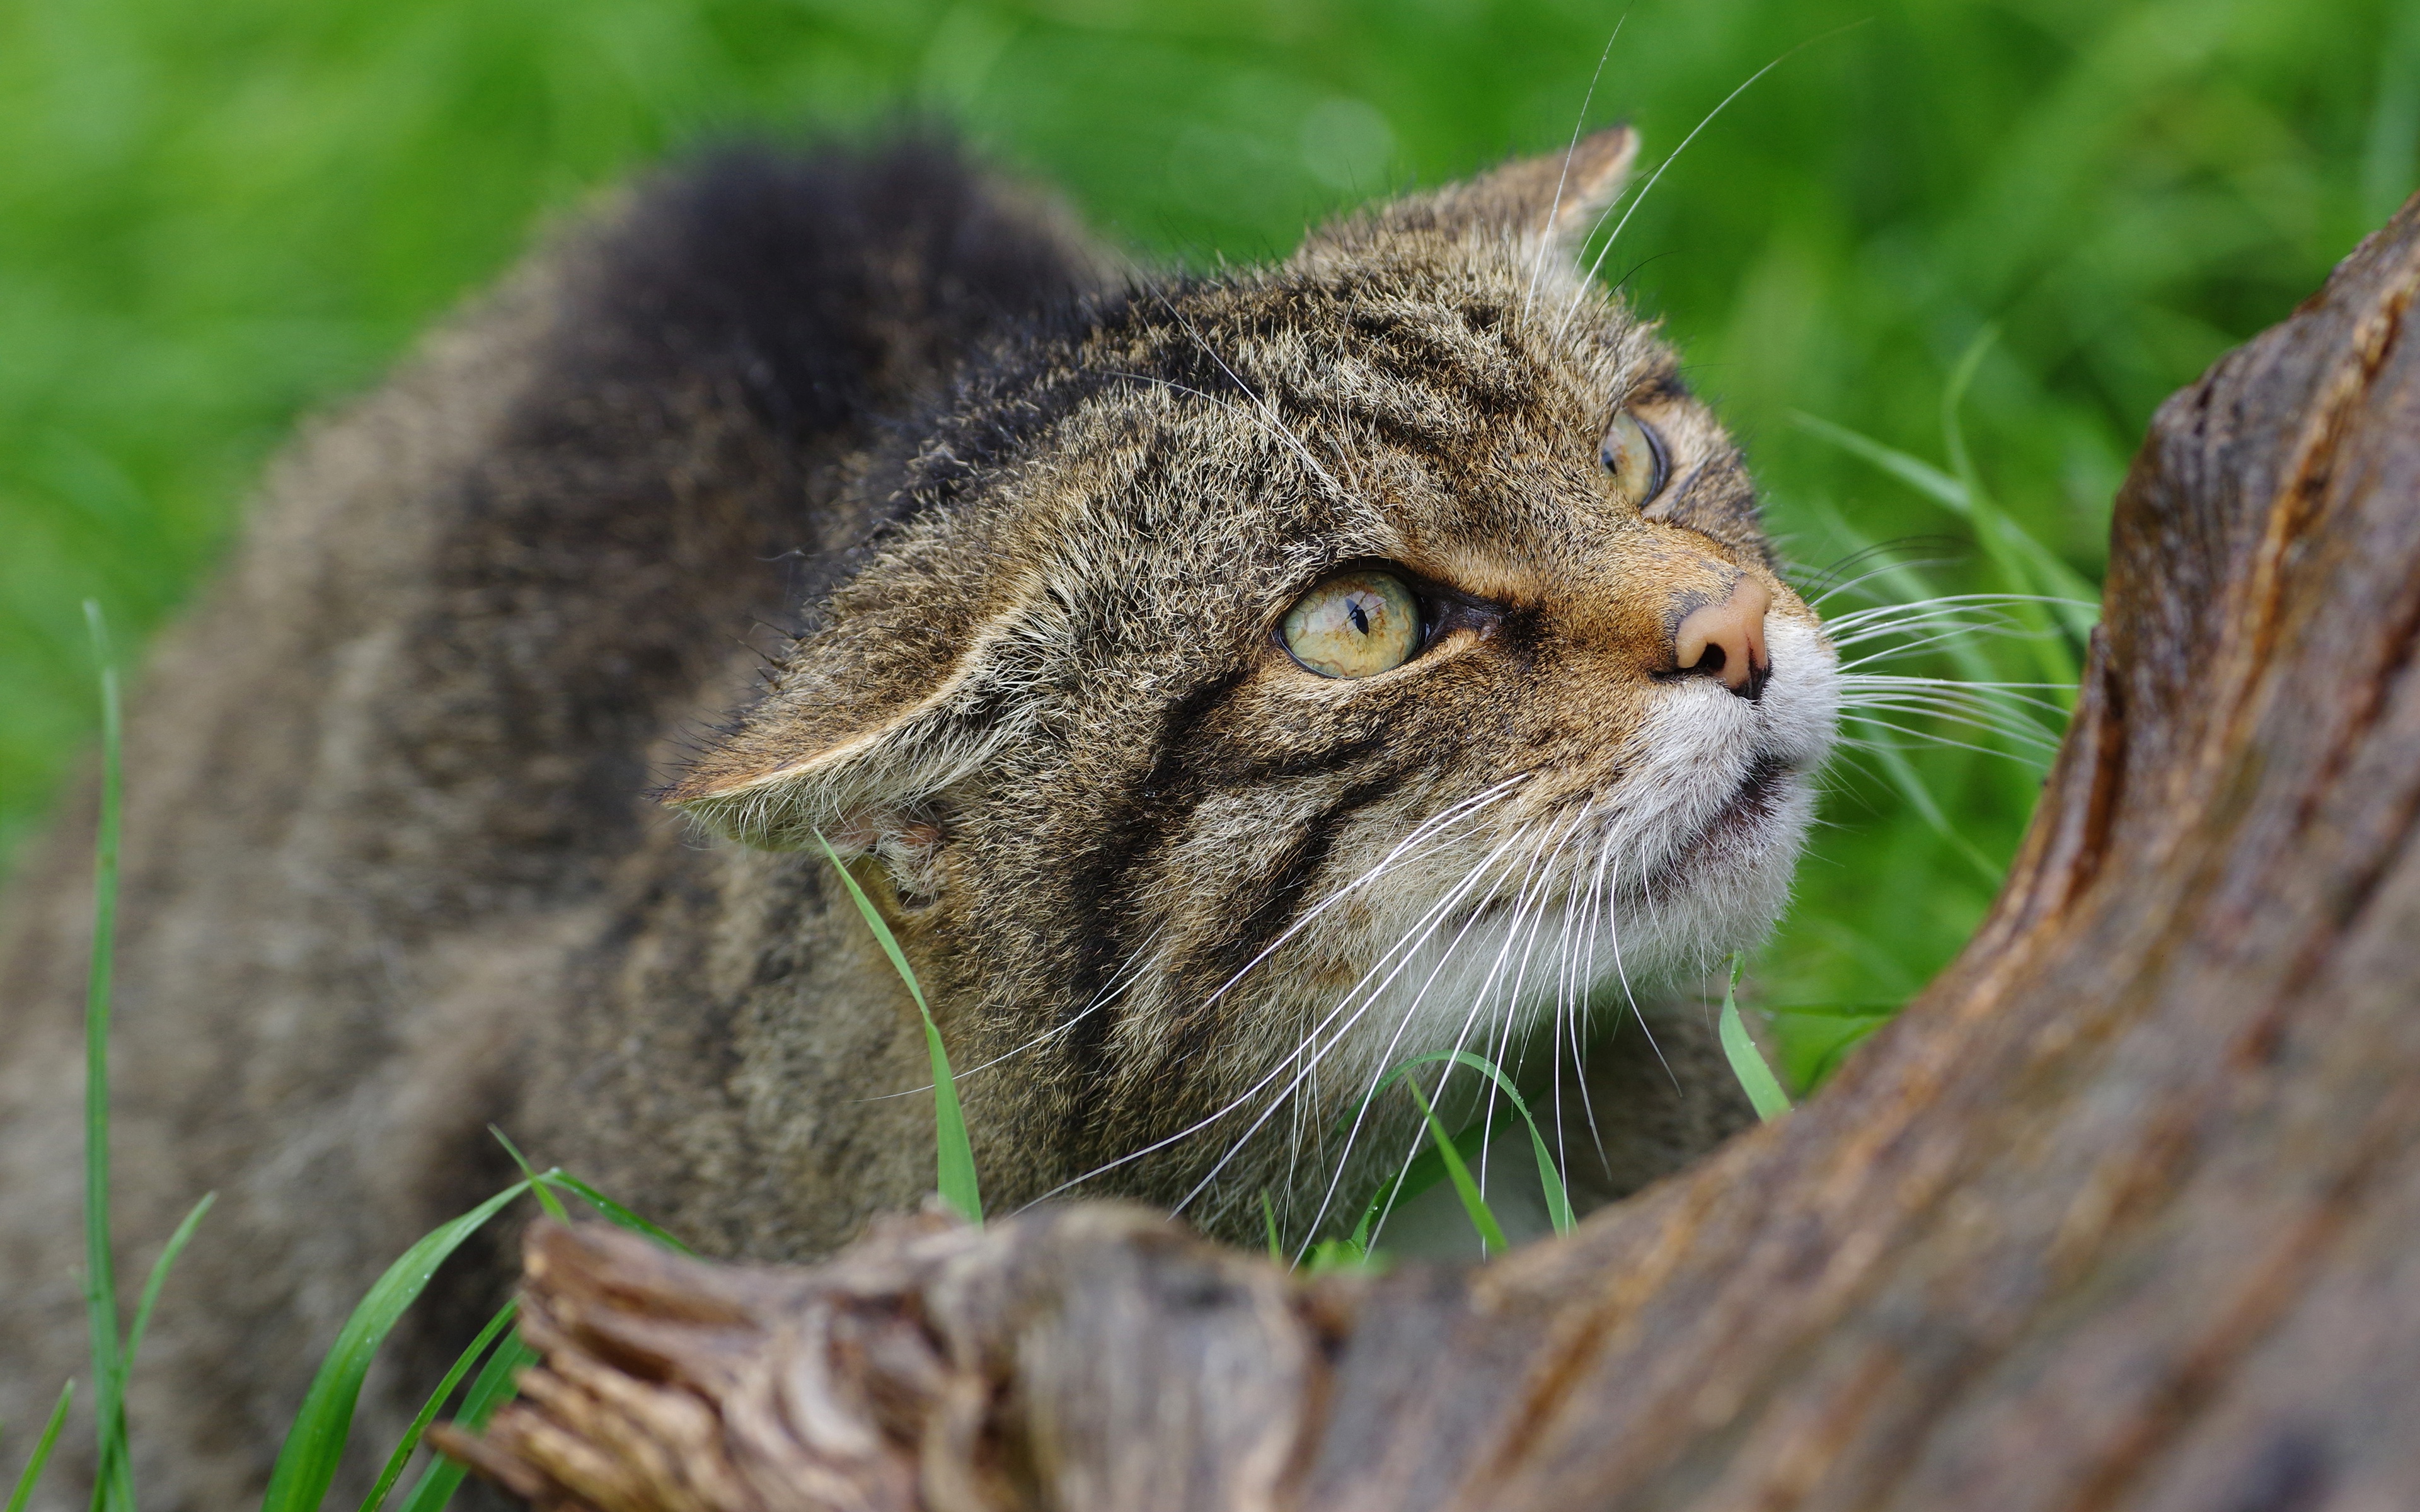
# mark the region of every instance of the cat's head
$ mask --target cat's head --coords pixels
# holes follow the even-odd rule
[[[1127,1157],[1116,1185],[1172,1202],[1216,1169],[1246,1203],[1273,1181],[1290,1208],[1326,1180],[1314,1161],[1287,1177],[1289,1142],[1326,1134],[1390,1064],[1459,1046],[1499,1057],[1545,1025],[1575,1042],[1631,982],[1700,969],[1766,933],[1782,906],[1835,723],[1837,662],[1814,614],[1776,573],[1743,459],[1650,328],[1575,265],[1574,254],[1627,177],[1636,139],[1626,128],[1330,225],[1273,269],[1141,285],[978,368],[872,486],[896,491],[898,526],[820,607],[757,702],[673,790],[674,802],[751,845],[797,848],[823,833],[876,887],[965,1062],[1026,1045],[999,1100],[1045,1185]]]

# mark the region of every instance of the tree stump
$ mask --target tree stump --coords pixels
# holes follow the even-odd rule
[[[2418,198],[2286,322],[2232,353],[2161,409],[2117,504],[2106,600],[2073,723],[2004,892],[1962,957],[1809,1104],[1561,1238],[1466,1272],[1422,1268],[1308,1283],[1136,1210],[1098,1204],[1043,1210],[973,1232],[932,1217],[899,1221],[819,1268],[763,1272],[683,1261],[619,1232],[540,1227],[530,1240],[524,1327],[546,1359],[482,1438],[449,1435],[446,1447],[539,1505],[624,1509],[989,1508],[2204,1508],[2221,1512],[2409,1506],[2420,1493],[2420,344],[2403,338],[2420,270]]]

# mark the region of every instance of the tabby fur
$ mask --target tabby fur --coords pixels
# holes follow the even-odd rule
[[[170,1287],[132,1393],[138,1477],[153,1507],[224,1507],[256,1496],[315,1363],[370,1279],[416,1237],[515,1175],[491,1123],[717,1255],[813,1257],[932,1187],[925,1046],[915,1008],[831,872],[818,835],[848,859],[905,945],[955,1059],[986,1198],[996,1211],[1056,1193],[1140,1196],[1235,1238],[1336,1231],[1419,1135],[1406,1099],[1357,1104],[1388,1064],[1460,1046],[1503,1059],[1559,1117],[1576,1190],[1602,1202],[1684,1162],[1745,1117],[1700,1014],[1664,1012],[1652,990],[1758,938],[1780,908],[1832,723],[1834,660],[1813,615],[1776,575],[1743,461],[1649,326],[1575,270],[1571,254],[1628,172],[1624,130],[1328,225],[1274,268],[1188,278],[1134,273],[1052,205],[927,143],[808,156],[726,151],[607,205],[436,337],[380,392],[309,430],[281,465],[225,579],[153,653],[132,714],[116,1058],[118,1215],[129,1278],[200,1192],[220,1196]],[[90,792],[21,870],[1,925],[0,1417],[28,1422],[79,1363],[79,1005],[88,918]],[[1391,563],[1455,606],[1451,625],[1404,667],[1355,683],[1316,677],[1288,658],[1272,627],[1326,573]],[[365,1399],[364,1436],[390,1443],[421,1384],[504,1289],[503,1228],[454,1263]],[[1753,701],[1675,663],[1676,625],[1746,576],[1769,588],[1772,671]],[[1672,481],[1644,511],[1609,489],[1597,445],[1624,405],[1664,437]],[[1457,1118],[1480,1110],[1466,1072],[1443,1089]]]

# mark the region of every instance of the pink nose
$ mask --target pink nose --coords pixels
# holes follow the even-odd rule
[[[1771,594],[1758,579],[1743,574],[1724,601],[1694,608],[1679,621],[1674,639],[1675,664],[1683,671],[1717,676],[1731,692],[1752,700],[1760,696],[1771,665],[1764,636],[1764,620],[1771,604]]]

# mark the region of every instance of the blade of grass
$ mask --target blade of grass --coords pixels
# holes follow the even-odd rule
[[[1528,1130],[1553,1229],[1558,1234],[1569,1233],[1575,1223],[1566,1185],[1532,1113],[1512,1081],[1494,1061],[1469,1051],[1453,1051],[1413,1057],[1398,1064],[1379,1082],[1363,1106],[1392,1082],[1421,1065],[1447,1061],[1466,1066],[1487,1076],[1505,1096]]]
[[[105,1512],[134,1512],[131,1471],[124,1450],[122,1399],[125,1374],[111,1234],[108,1053],[122,807],[122,729],[120,687],[105,620],[98,601],[87,598],[84,606],[98,671],[102,719],[102,778],[95,858],[93,925],[85,1011],[86,1048],[85,1173],[85,1295],[94,1376],[97,1474],[91,1505]]]
[[[1996,888],[2004,874],[2004,869],[1993,865],[1966,837],[1958,832],[1907,757],[1888,736],[1878,732],[1865,748],[1877,759],[1890,781],[1924,822],[1976,871],[1987,887]]]
[[[1962,415],[1964,399],[1981,364],[1997,339],[1997,327],[1986,324],[1956,363],[1942,394],[1941,408],[1945,452],[1967,497],[1979,534],[2012,593],[2058,594],[2065,584],[2075,590],[2070,596],[2083,596],[2081,579],[1995,505],[1975,467],[1963,433]],[[2065,639],[2045,634],[2031,642],[2045,681],[2071,687],[2079,674]],[[2018,616],[2040,629],[2050,629],[2054,622],[2038,602],[2014,605]],[[2089,635],[2089,622],[2070,629],[2081,639]]]
[[[206,1194],[185,1216],[163,1247],[147,1276],[140,1297],[133,1325],[125,1338],[113,1396],[116,1420],[109,1431],[108,1442],[115,1445],[116,1463],[108,1478],[118,1485],[119,1505],[132,1509],[131,1457],[124,1394],[168,1273],[216,1198],[214,1194]]]
[[[1719,1022],[1719,1041],[1732,1070],[1761,1119],[1770,1121],[1788,1112],[1792,1104],[1745,1028],[1736,1003],[1735,989],[1742,964],[1740,957],[1734,955]]]
[[[514,1334],[505,1338],[474,1381],[454,1423],[471,1431],[483,1427],[492,1412],[518,1393],[513,1380],[518,1371],[538,1362],[539,1356]],[[442,1512],[460,1485],[467,1467],[450,1459],[441,1459],[423,1473],[402,1505],[401,1512]]]
[[[2086,579],[2028,533],[1987,502],[1979,517],[1974,493],[1956,476],[1917,457],[1807,411],[1792,411],[1793,424],[1867,462],[1960,516],[1976,521],[1978,541],[2000,561],[2008,552],[2023,559],[2025,569],[2017,573],[2018,592],[2040,591],[2061,601],[2053,606],[2071,635],[2086,639],[2097,618],[2099,594]]]
[[[65,1383],[54,1411],[6,1504],[5,1512],[23,1512],[62,1430],[71,1400],[73,1383],[72,1379]]]
[[[520,1169],[546,1213],[559,1223],[569,1224],[569,1216],[559,1198],[547,1186],[541,1174],[532,1166],[515,1143],[497,1125],[490,1123],[489,1128],[490,1134],[499,1141]]]
[[[1483,1254],[1491,1256],[1504,1253],[1510,1246],[1498,1223],[1483,1199],[1460,1151],[1415,1083],[1407,1080],[1404,1084],[1420,1111],[1464,1209],[1481,1237]]]
[[[861,913],[917,1005],[926,1036],[937,1103],[937,1181],[942,1199],[972,1227],[982,1227],[982,1204],[970,1142],[945,1049],[919,982],[885,920],[829,841],[818,830],[815,837],[842,879]]]
[[[1272,1260],[1283,1264],[1286,1259],[1280,1236],[1272,1204],[1267,1190],[1264,1187],[1260,1194],[1260,1204],[1264,1222],[1268,1255]]]
[[[376,1484],[361,1504],[361,1512],[379,1512],[445,1400],[516,1316],[517,1304],[509,1302],[496,1313],[453,1364],[424,1404],[384,1466]]]
[[[693,1255],[694,1251],[668,1231],[634,1212],[579,1178],[557,1168],[548,1172],[540,1179],[544,1184],[571,1191],[587,1202],[610,1222],[648,1238],[679,1254]]]
[[[1344,1242],[1367,1252],[1374,1227],[1402,1203],[1419,1196],[1447,1179],[1446,1165],[1435,1148],[1423,1149],[1394,1179],[1372,1197],[1349,1240]],[[1466,1161],[1476,1157],[1488,1132],[1484,1126],[1475,1124],[1454,1135],[1453,1146]]]
[[[215,1202],[215,1193],[203,1196],[173,1233],[149,1273],[140,1298],[135,1321],[125,1345],[125,1360],[130,1373],[137,1356],[168,1273],[193,1236],[201,1219]]]
[[[515,1304],[509,1303],[489,1320],[430,1395],[383,1468],[378,1483],[362,1505],[361,1512],[378,1512],[445,1400],[515,1316]],[[491,1132],[527,1175],[549,1211],[560,1221],[568,1222],[568,1215],[546,1189],[558,1186],[588,1201],[608,1220],[684,1254],[692,1253],[679,1241],[585,1182],[556,1168],[535,1172],[509,1136],[491,1124]],[[537,1359],[515,1333],[489,1359],[466,1396],[457,1420],[477,1426],[512,1393],[510,1372]],[[431,1467],[407,1496],[406,1507],[442,1507],[460,1482],[460,1467],[442,1463]]]
[[[527,1190],[529,1183],[521,1180],[425,1236],[386,1270],[349,1318],[316,1375],[280,1452],[263,1504],[263,1512],[316,1512],[334,1476],[349,1430],[363,1383],[377,1348],[405,1310],[420,1295],[442,1262],[498,1211]]]

